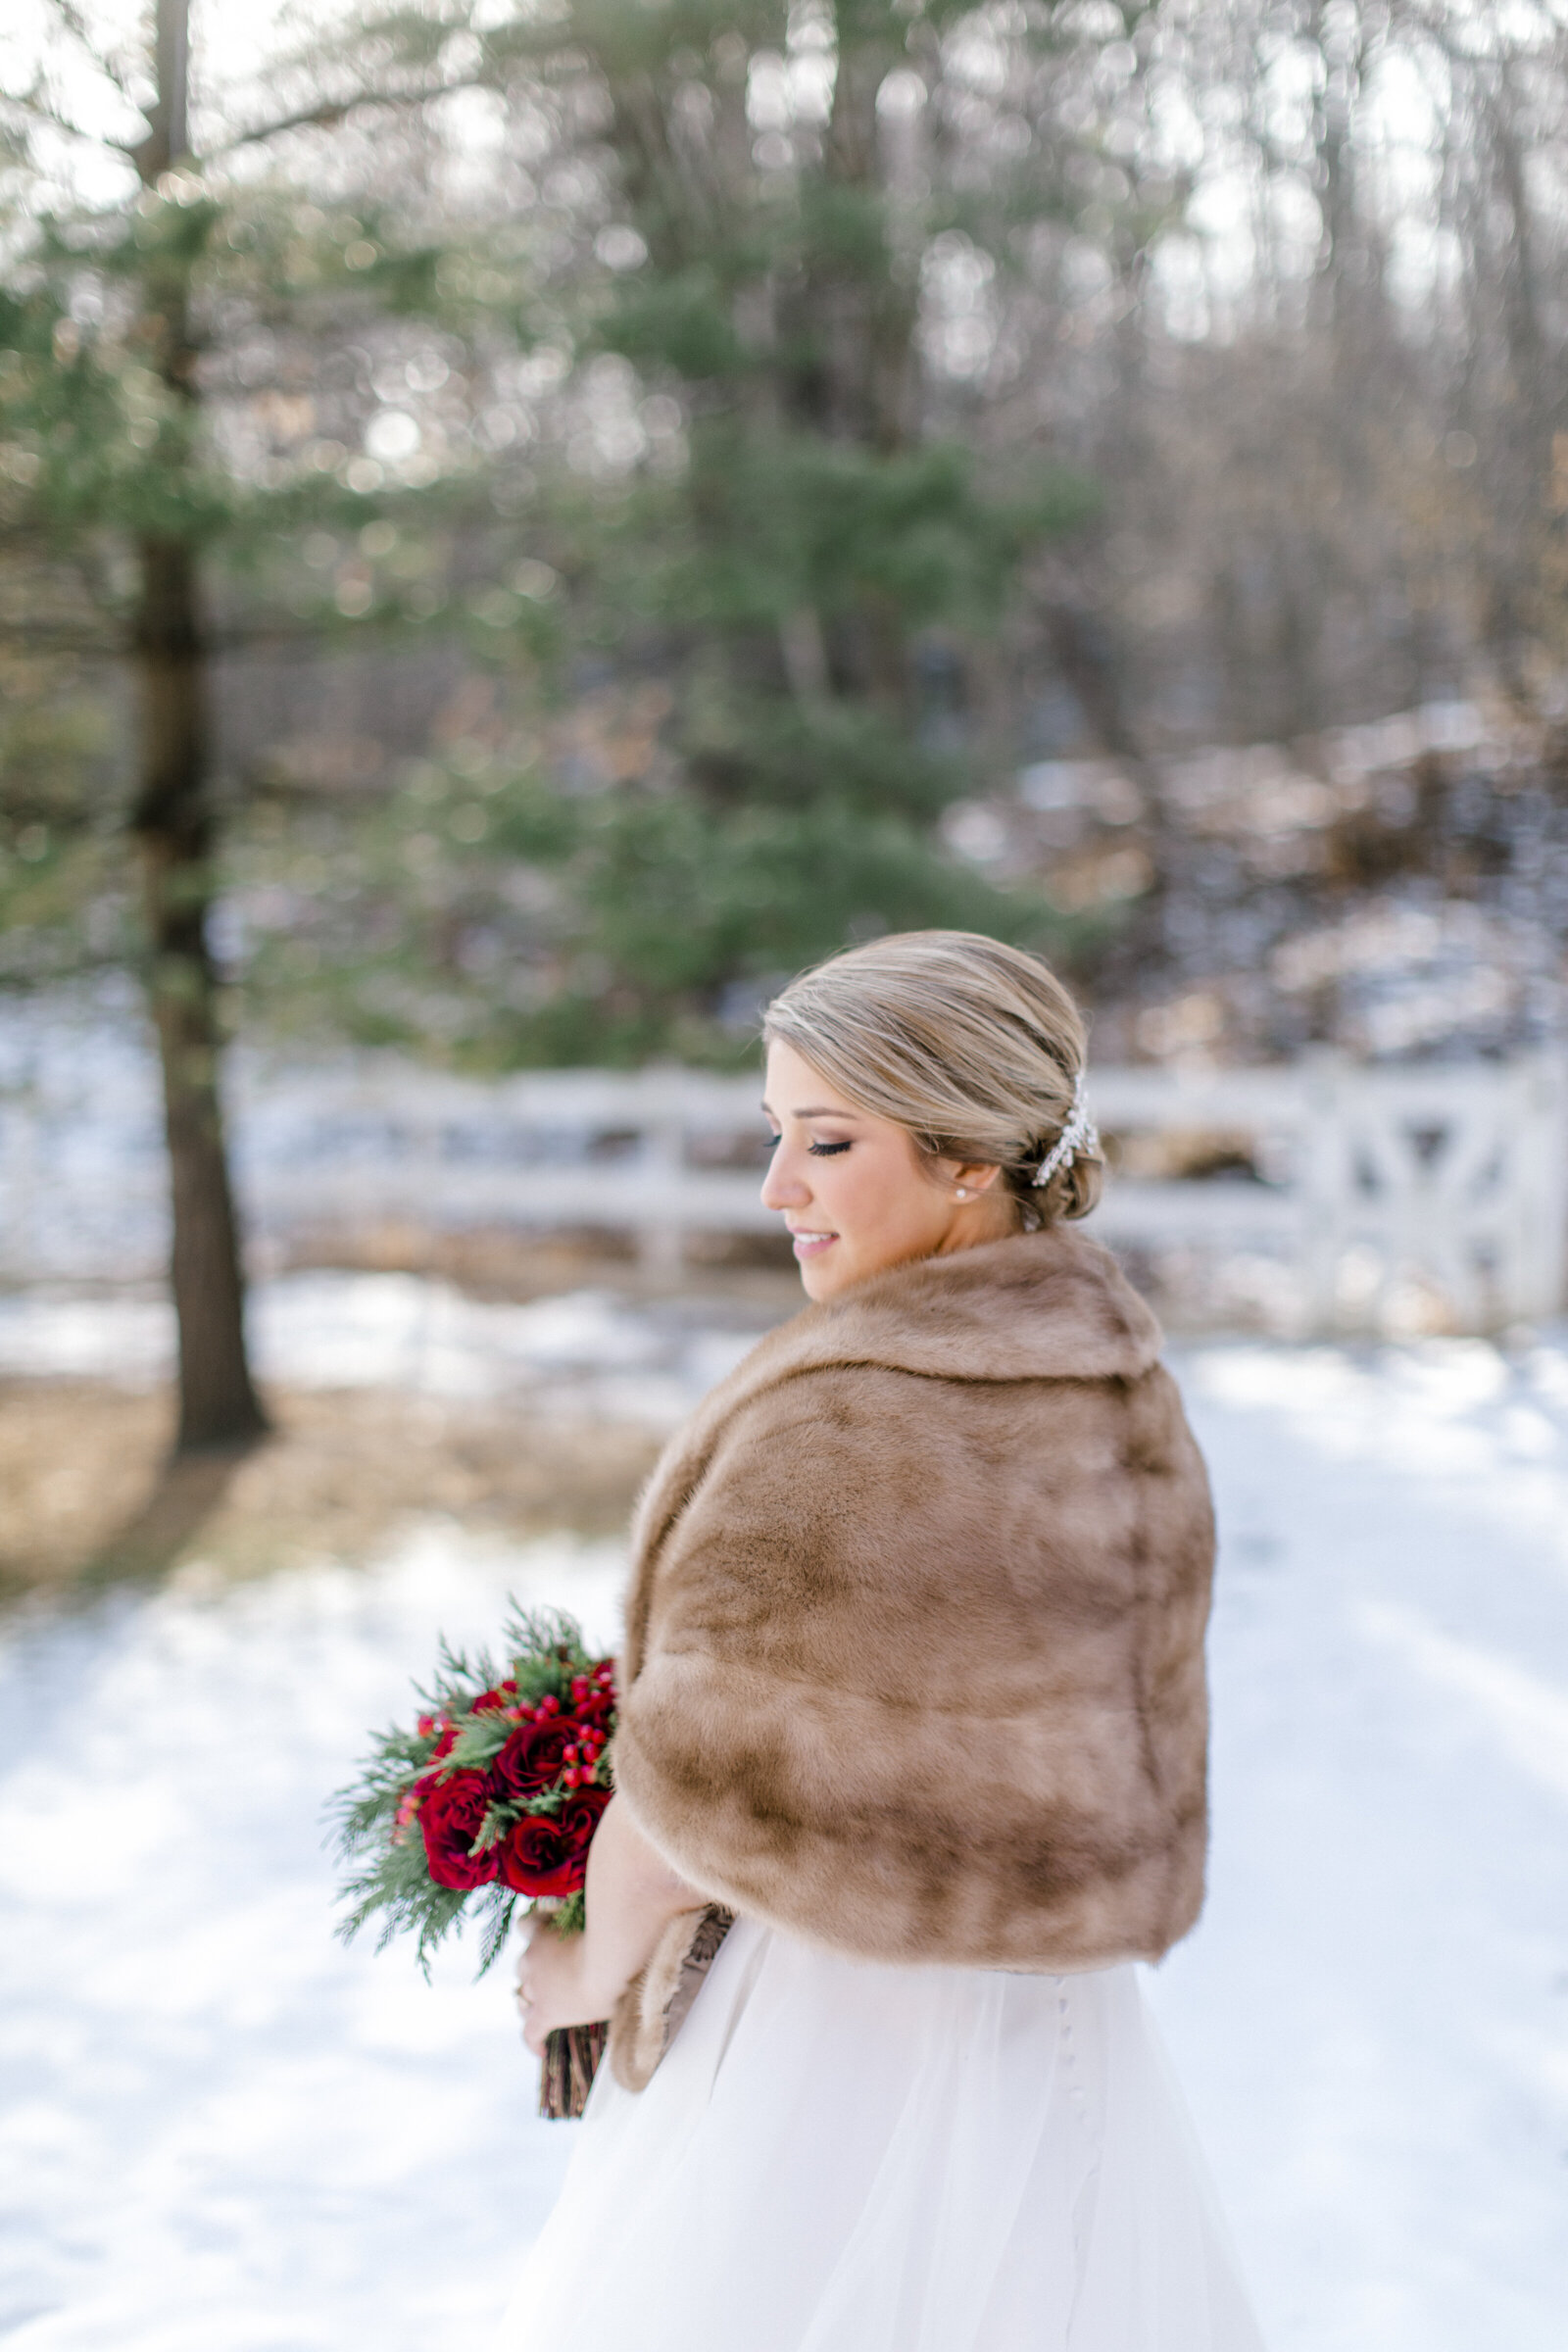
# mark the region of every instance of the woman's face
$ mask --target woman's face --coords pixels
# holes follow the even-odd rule
[[[893,1265],[1000,1238],[1013,1229],[1014,1217],[995,1166],[923,1161],[906,1128],[855,1107],[790,1046],[778,1040],[768,1048],[764,1111],[778,1141],[761,1195],[764,1204],[784,1215],[808,1298],[823,1300]]]

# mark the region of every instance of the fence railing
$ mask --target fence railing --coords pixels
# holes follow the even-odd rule
[[[1113,1171],[1090,1228],[1123,1250],[1219,1261],[1250,1256],[1282,1268],[1292,1291],[1288,1324],[1303,1332],[1385,1328],[1412,1283],[1440,1298],[1449,1327],[1483,1331],[1563,1307],[1568,1213],[1568,1065],[1544,1054],[1497,1064],[1368,1069],[1326,1055],[1280,1067],[1214,1071],[1102,1068],[1092,1074],[1091,1108],[1111,1144]],[[240,1072],[232,1102],[236,1163],[249,1230],[264,1242],[395,1221],[431,1227],[597,1228],[634,1234],[646,1264],[672,1271],[689,1234],[776,1232],[758,1196],[759,1084],[688,1071],[531,1073],[489,1083],[431,1073],[389,1060],[309,1072]],[[74,1103],[14,1084],[0,1103],[0,1275],[15,1282],[46,1273],[110,1279],[154,1271],[164,1244],[163,1177],[152,1096],[99,1091]]]
[[[1100,1073],[1091,1102],[1104,1130],[1123,1139],[1138,1133],[1234,1135],[1250,1144],[1254,1164],[1272,1181],[1111,1182],[1097,1217],[1105,1238],[1124,1243],[1200,1245],[1217,1251],[1257,1250],[1288,1260],[1297,1278],[1298,1327],[1311,1332],[1383,1329],[1414,1284],[1439,1295],[1457,1330],[1485,1330],[1560,1311],[1568,1267],[1568,1072],[1558,1055],[1543,1054],[1499,1063],[1396,1069],[1359,1066],[1327,1054],[1278,1068],[1204,1072],[1107,1070]]]

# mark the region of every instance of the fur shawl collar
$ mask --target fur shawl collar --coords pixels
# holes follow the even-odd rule
[[[1201,1655],[1213,1544],[1206,1483],[1173,1385],[1158,1363],[1159,1329],[1104,1250],[1068,1227],[904,1266],[802,1314],[760,1343],[667,1447],[638,1511],[615,1759],[617,1787],[654,1841],[705,1894],[836,1948],[890,1959],[1054,1971],[1160,1952],[1190,1926],[1201,1901],[1206,1721]]]

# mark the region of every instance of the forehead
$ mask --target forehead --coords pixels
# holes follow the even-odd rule
[[[787,1041],[775,1040],[768,1047],[766,1064],[766,1103],[775,1116],[830,1111],[848,1117],[863,1116],[849,1102],[840,1090],[820,1074]]]

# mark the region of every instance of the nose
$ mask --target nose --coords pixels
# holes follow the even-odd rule
[[[781,1143],[776,1149],[760,1189],[760,1200],[770,1211],[781,1212],[792,1206],[798,1207],[809,1199],[809,1189],[792,1168],[786,1146]]]

